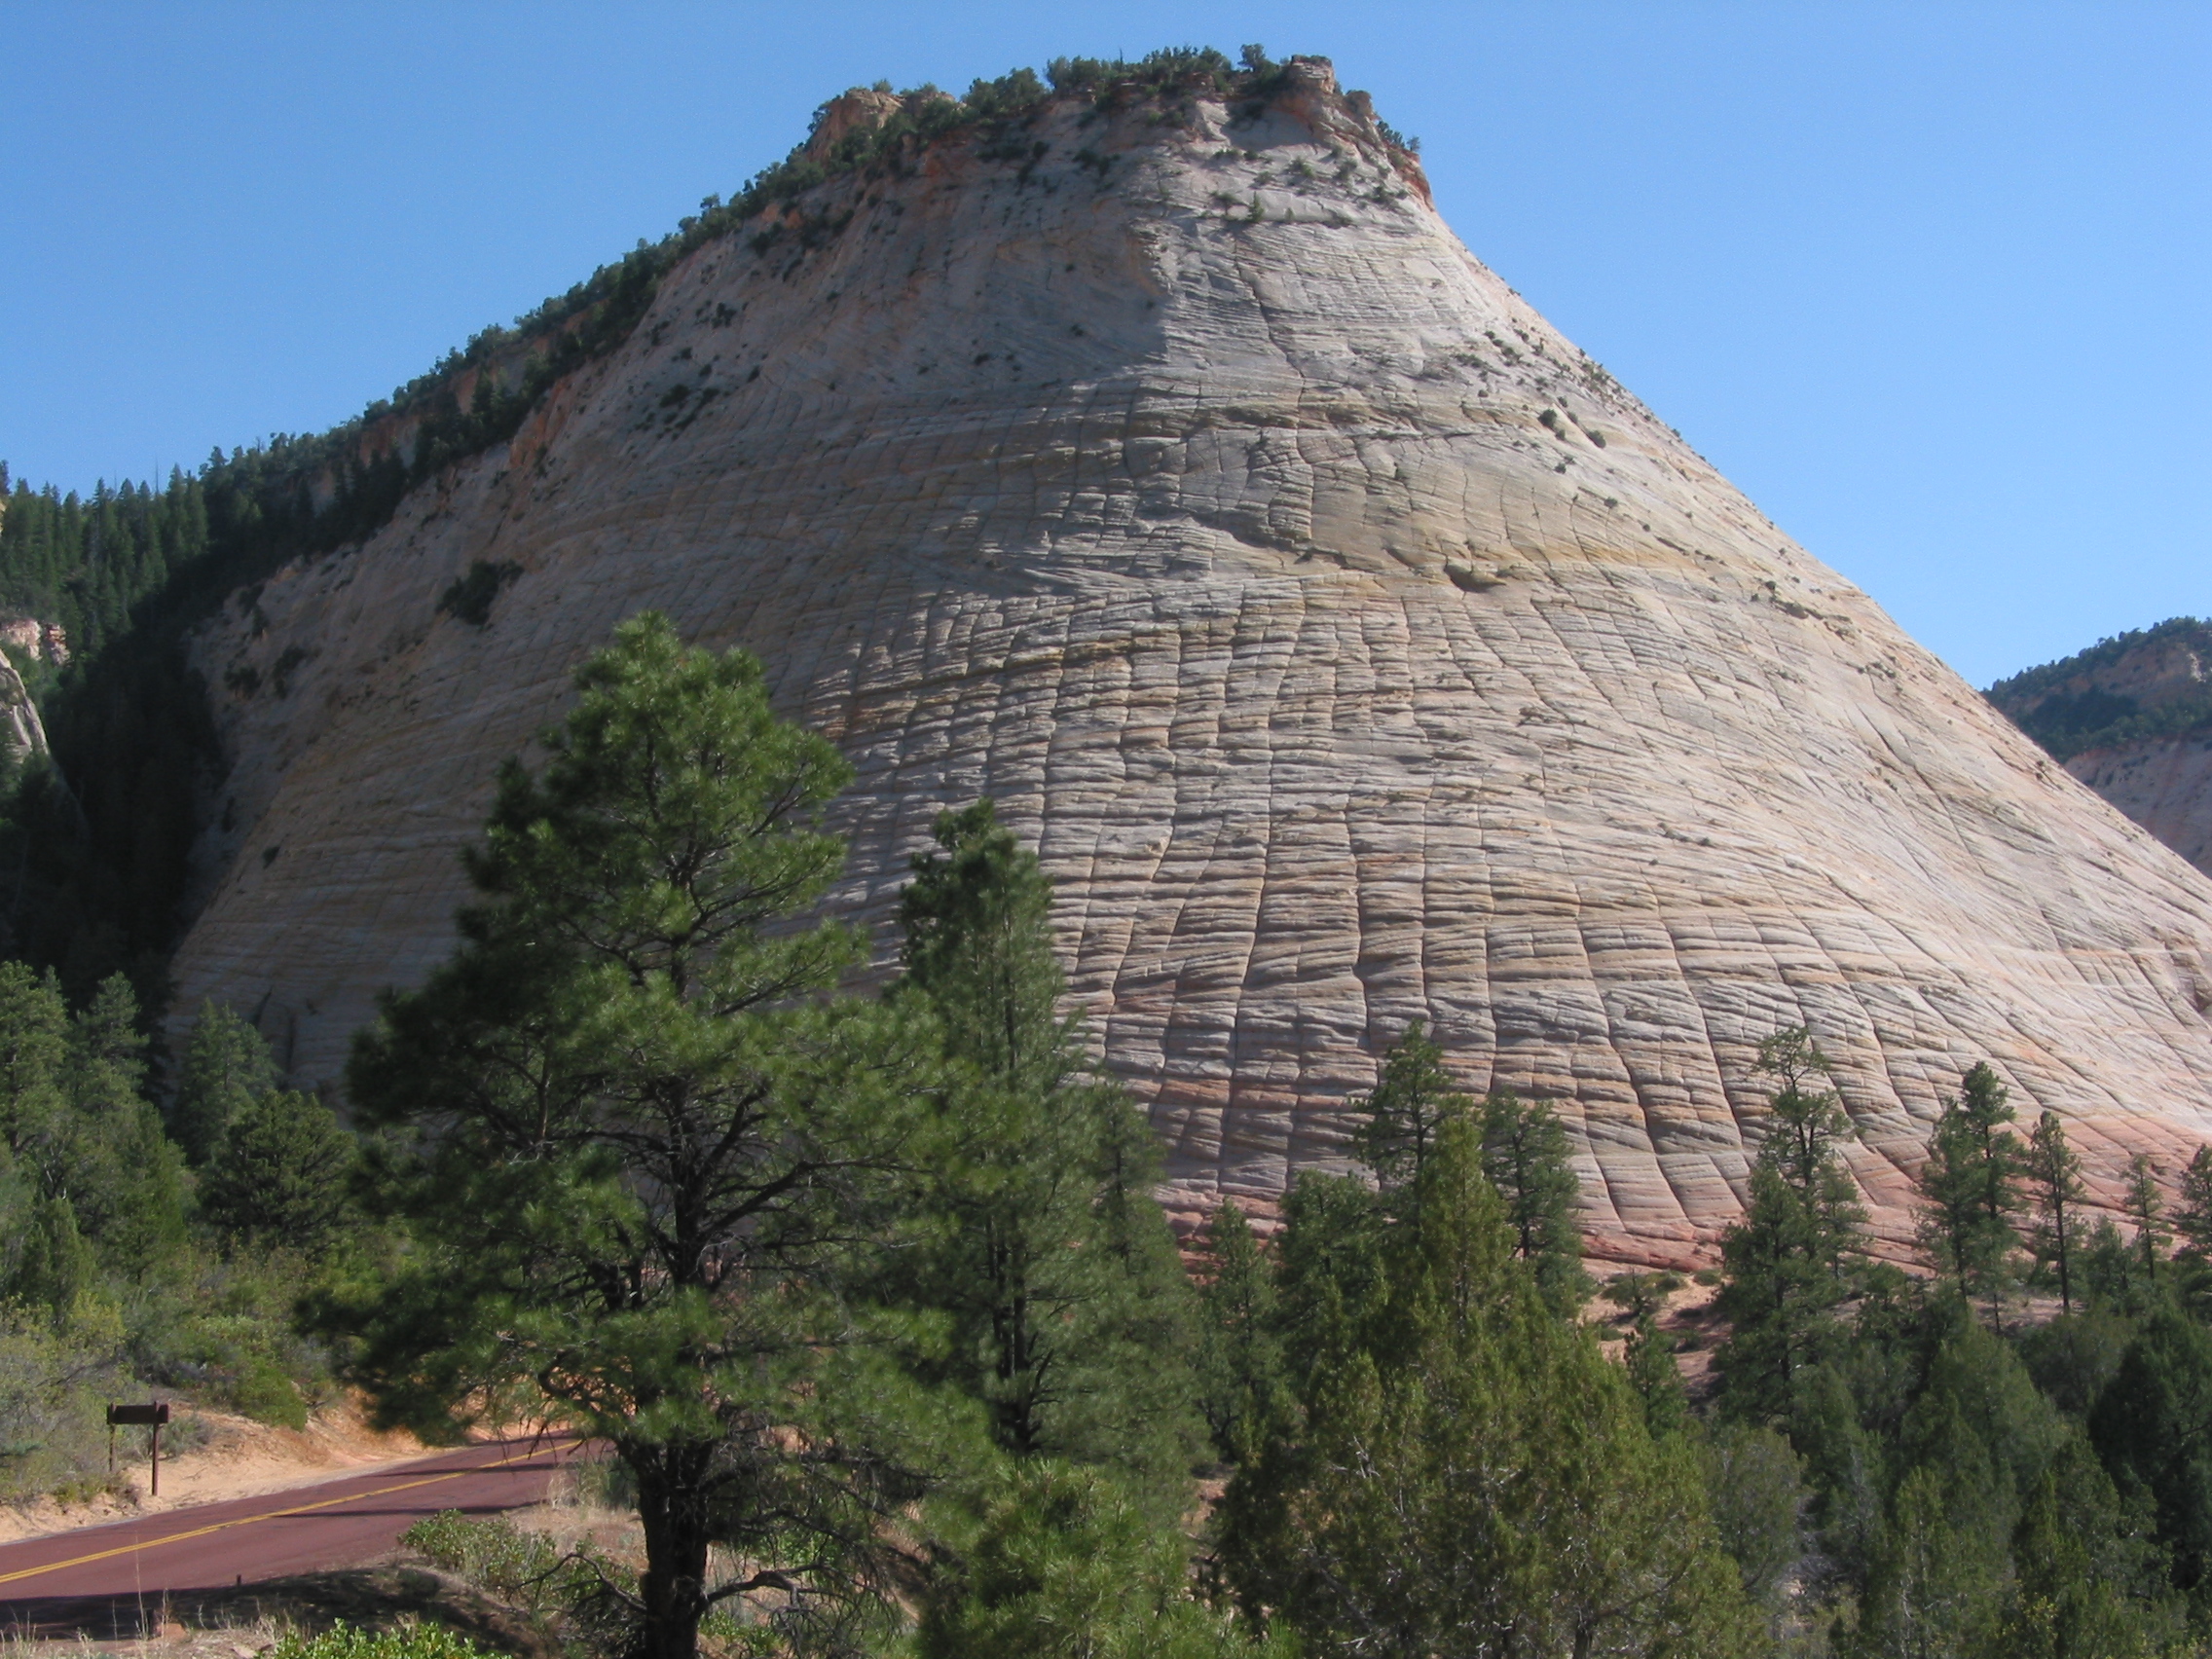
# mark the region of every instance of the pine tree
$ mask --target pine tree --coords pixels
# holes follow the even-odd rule
[[[1382,1295],[1363,1309],[1321,1295],[1322,1319],[1286,1337],[1316,1355],[1299,1380],[1294,1412],[1234,1479],[1222,1509],[1224,1569],[1241,1604],[1286,1621],[1316,1659],[1373,1653],[1455,1658],[1501,1653],[1726,1654],[1751,1651],[1756,1628],[1734,1569],[1714,1541],[1694,1455],[1678,1437],[1655,1443],[1632,1389],[1583,1328],[1553,1313],[1515,1253],[1502,1203],[1483,1172],[1477,1126],[1461,1119],[1443,1125],[1422,1173],[1419,1228],[1398,1222],[1383,1243]]]
[[[1472,1110],[1471,1098],[1457,1089],[1443,1065],[1441,1048],[1425,1034],[1424,1021],[1416,1018],[1387,1052],[1376,1088],[1350,1102],[1349,1109],[1362,1117],[1356,1139],[1359,1158],[1375,1172],[1385,1195],[1403,1195],[1407,1201],[1418,1202],[1420,1175],[1442,1124]]]
[[[2172,1217],[2173,1232],[2182,1239],[2182,1255],[2194,1264],[2212,1264],[2212,1145],[2200,1145],[2179,1177],[2179,1200]]]
[[[1123,1092],[1093,1074],[1075,1020],[1057,1013],[1065,985],[1050,939],[1051,887],[1034,855],[1019,845],[986,799],[937,820],[938,851],[919,856],[902,903],[906,977],[899,994],[935,1014],[951,1069],[940,1129],[946,1146],[909,1243],[897,1252],[891,1294],[905,1305],[950,1319],[952,1340],[945,1359],[920,1366],[925,1379],[950,1383],[986,1406],[995,1443],[1012,1456],[1115,1465],[1176,1515],[1184,1504],[1199,1432],[1190,1356],[1196,1308],[1170,1234],[1150,1191],[1158,1176],[1158,1142]]]
[[[2070,1437],[2034,1486],[2012,1537],[2012,1594],[1992,1650],[2008,1659],[2076,1659],[2080,1656],[2183,1653],[2185,1610],[2166,1586],[2160,1553],[2131,1507],[2123,1502],[2088,1446],[2077,1436]]]
[[[918,1659],[1291,1659],[1291,1648],[1279,1636],[1255,1643],[1238,1628],[1240,1621],[1209,1609],[1192,1595],[1187,1541],[1099,1471],[1038,1459],[1010,1464],[958,1496],[959,1515],[948,1501],[932,1505],[939,1539],[915,1641]]]
[[[1723,1286],[1715,1306],[1732,1329],[1715,1361],[1725,1382],[1724,1402],[1730,1415],[1743,1421],[1780,1421],[1789,1415],[1796,1376],[1832,1353],[1843,1336],[1834,1310],[1854,1294],[1866,1216],[1837,1147],[1854,1131],[1835,1092],[1817,1084],[1829,1073],[1829,1063],[1807,1028],[1787,1028],[1762,1043],[1756,1071],[1778,1079],[1767,1130],[1752,1167],[1744,1214],[1722,1236]]]
[[[776,719],[756,661],[685,649],[664,618],[645,614],[577,672],[578,703],[542,741],[542,767],[504,766],[485,840],[465,861],[480,901],[461,914],[461,945],[420,990],[387,1000],[379,1025],[359,1038],[348,1077],[356,1111],[410,1137],[385,1173],[387,1201],[413,1225],[410,1257],[369,1294],[325,1305],[324,1320],[359,1335],[357,1373],[390,1419],[447,1433],[520,1397],[610,1446],[635,1480],[646,1565],[638,1586],[637,1659],[692,1659],[704,1612],[748,1585],[785,1584],[796,1606],[847,1606],[871,1594],[882,1520],[923,1491],[921,1453],[904,1454],[931,1409],[867,1359],[880,1338],[844,1290],[847,1258],[889,1207],[924,1141],[926,1089],[936,1078],[922,1022],[894,1003],[829,994],[862,952],[849,930],[802,922],[840,866],[843,849],[820,819],[850,772],[828,741]],[[865,1389],[837,1383],[857,1367],[872,1379]]]
[[[2086,1200],[2079,1158],[2070,1148],[2061,1119],[2046,1109],[2031,1136],[2023,1168],[2031,1187],[2037,1219],[2031,1241],[2037,1264],[2050,1273],[2060,1291],[2063,1313],[2070,1315],[2081,1227],[2080,1208]]]
[[[325,1253],[339,1238],[352,1212],[348,1186],[357,1159],[354,1141],[327,1106],[310,1094],[273,1088],[245,1106],[230,1122],[201,1186],[201,1211],[223,1237],[232,1242],[286,1248],[311,1257]]]
[[[214,1154],[233,1119],[276,1085],[276,1068],[267,1044],[256,1030],[229,1007],[205,999],[184,1050],[170,1120],[171,1131],[194,1166],[205,1164]]]
[[[2137,1153],[2129,1161],[2124,1211],[2133,1226],[2132,1246],[2144,1284],[2155,1290],[2163,1283],[2171,1235],[2164,1221],[2164,1198],[2158,1183],[2159,1167],[2145,1154]]]
[[[2014,1121],[2008,1090],[1986,1062],[1978,1062],[1965,1074],[1960,1094],[1947,1102],[1934,1132],[1919,1182],[1925,1208],[1921,1227],[1924,1247],[1968,1301],[1979,1300],[1988,1306],[1992,1324],[2001,1328],[2004,1305],[2015,1275],[2014,1261],[2020,1242],[2014,1224],[2024,1208],[2018,1188],[2024,1161],[2018,1138],[2004,1126]]]
[[[1643,1406],[1647,1425],[1655,1436],[1680,1432],[1689,1422],[1688,1401],[1675,1358],[1675,1342],[1659,1328],[1658,1319],[1668,1296],[1682,1288],[1684,1280],[1673,1272],[1632,1272],[1614,1275],[1604,1286],[1604,1297],[1626,1311],[1633,1322],[1625,1340],[1624,1371]]]
[[[85,1234],[107,1268],[133,1278],[146,1272],[180,1249],[186,1234],[184,1180],[180,1156],[164,1131],[158,1112],[144,1098],[147,1042],[138,1026],[138,1003],[128,979],[118,973],[102,981],[91,1002],[71,1022],[60,1081],[68,1105],[53,1190],[65,1191]]]
[[[1580,1237],[1573,1216],[1580,1187],[1569,1163],[1570,1147],[1566,1130],[1548,1102],[1522,1103],[1512,1090],[1502,1088],[1485,1098],[1482,1117],[1482,1154],[1485,1170],[1504,1200],[1518,1258],[1530,1264],[1548,1301],[1561,1312],[1571,1312],[1587,1298],[1592,1285],[1580,1267]]]
[[[2167,1553],[2173,1586],[2201,1603],[2212,1591],[2212,1332],[2171,1308],[2154,1309],[2128,1346],[2117,1375],[2102,1392],[2088,1420],[2089,1436],[2103,1463],[2122,1491],[2147,1493],[2155,1510],[2157,1541]]]
[[[1199,1293],[1202,1323],[1199,1403],[1219,1456],[1232,1463],[1245,1457],[1279,1410],[1287,1377],[1276,1324],[1278,1304],[1273,1272],[1239,1206],[1225,1199],[1209,1219],[1201,1239],[1207,1269]]]

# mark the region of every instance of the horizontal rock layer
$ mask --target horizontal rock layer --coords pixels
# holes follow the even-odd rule
[[[624,349],[558,386],[510,445],[422,488],[367,546],[288,569],[197,642],[207,676],[295,653],[288,693],[223,702],[234,770],[201,857],[204,904],[175,966],[185,1008],[211,994],[258,1017],[298,1080],[329,1086],[379,987],[413,983],[451,947],[458,848],[481,821],[495,764],[564,709],[570,672],[620,617],[656,606],[699,642],[758,651],[784,709],[835,737],[860,772],[838,814],[853,854],[841,898],[880,923],[936,812],[988,792],[1059,881],[1059,940],[1106,1061],[1145,1103],[1168,1149],[1169,1205],[1187,1219],[1227,1194],[1265,1206],[1297,1169],[1343,1159],[1346,1106],[1408,1020],[1429,1019],[1466,1084],[1555,1098],[1574,1134],[1592,1252],[1622,1261],[1701,1261],[1737,1207],[1765,1109],[1751,1063],[1760,1037],[1803,1021],[1827,1045],[1860,1137],[1849,1156],[1893,1248],[1909,1239],[1908,1180],[1942,1094],[1986,1056],[2024,1111],[2062,1111],[2107,1197],[2129,1150],[2175,1161],[2210,1130],[2212,886],[2050,761],[1859,592],[1810,557],[1456,242],[1403,159],[1313,71],[1259,114],[1199,99],[1174,120],[1056,101],[1015,134],[954,134],[903,174],[824,185],[802,208],[695,251]],[[440,592],[476,559],[520,567],[482,630],[436,611]]]

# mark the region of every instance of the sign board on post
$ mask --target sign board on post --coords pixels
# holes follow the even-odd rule
[[[107,1421],[110,1428],[110,1473],[114,1471],[114,1429],[120,1425],[146,1425],[152,1428],[150,1495],[159,1496],[160,1428],[170,1419],[170,1406],[166,1401],[140,1405],[108,1405]]]

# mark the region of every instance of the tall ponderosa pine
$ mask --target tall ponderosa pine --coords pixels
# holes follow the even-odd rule
[[[352,1101],[371,1120],[412,1133],[413,1153],[388,1170],[390,1200],[413,1222],[414,1257],[375,1297],[332,1313],[360,1332],[359,1370],[389,1416],[446,1433],[500,1405],[543,1411],[611,1447],[636,1481],[647,1563],[635,1599],[645,1659],[691,1659],[702,1614],[763,1584],[785,1587],[791,1607],[835,1606],[865,1579],[852,1567],[879,1543],[879,1517],[916,1493],[885,1450],[915,1411],[895,1391],[830,1386],[825,1375],[861,1362],[851,1307],[835,1296],[842,1255],[877,1215],[918,1134],[931,1069],[925,1022],[895,1004],[825,996],[861,952],[847,929],[797,923],[838,869],[844,850],[819,817],[849,772],[828,742],[775,719],[754,659],[686,650],[663,617],[630,621],[576,676],[581,698],[563,725],[545,734],[543,767],[504,766],[485,843],[466,858],[480,900],[459,917],[463,943],[419,991],[387,1000],[380,1024],[360,1037],[349,1073]],[[719,1540],[736,1566],[714,1582],[708,1548]]]
[[[2061,1118],[2046,1109],[2031,1135],[2023,1167],[2037,1215],[2030,1242],[2037,1262],[2060,1291],[2063,1314],[2071,1314],[2081,1242],[2082,1207],[2086,1201],[2079,1158],[2069,1146]]]
[[[1501,1202],[1482,1169],[1478,1126],[1463,1118],[1444,1124],[1421,1174],[1418,1224],[1395,1222],[1382,1244],[1379,1293],[1362,1306],[1335,1303],[1325,1323],[1291,1335],[1316,1351],[1299,1381],[1294,1410],[1234,1479],[1222,1510],[1224,1570],[1241,1604],[1289,1623],[1314,1659],[1398,1653],[1445,1659],[1504,1653],[1723,1655],[1751,1651],[1756,1631],[1734,1567],[1715,1544],[1694,1454],[1683,1440],[1653,1441],[1635,1394],[1587,1331],[1554,1312],[1514,1252]]]
[[[1229,1461],[1242,1460],[1280,1408],[1286,1380],[1281,1339],[1277,1324],[1278,1300],[1272,1270],[1240,1207],[1226,1200],[1212,1214],[1204,1232],[1205,1277],[1200,1289],[1199,1403],[1218,1455]]]
[[[1992,1325],[2002,1325],[2004,1305],[2016,1275],[2014,1260],[2021,1242],[2015,1224],[2023,1209],[2019,1184],[2025,1159],[2018,1138],[2007,1127],[2014,1119],[2007,1088],[1987,1062],[1977,1062],[1964,1075],[1960,1094],[1948,1101],[1936,1124],[1918,1183],[1925,1206],[1921,1229],[1923,1244],[1937,1268],[1970,1302],[1979,1301],[1989,1309]]]
[[[1785,1028],[1762,1043],[1757,1070],[1778,1080],[1766,1134],[1752,1166],[1745,1214],[1722,1237],[1724,1284],[1716,1305],[1732,1331],[1716,1359],[1726,1384],[1725,1402],[1731,1415],[1743,1420],[1775,1421],[1788,1417],[1796,1375],[1832,1352],[1842,1334],[1834,1310],[1852,1295],[1866,1215],[1837,1147],[1855,1132],[1833,1089],[1822,1086],[1830,1065],[1808,1029]]]
[[[356,1143],[328,1107],[311,1094],[272,1088],[232,1116],[200,1187],[202,1214],[229,1244],[289,1249],[313,1258],[328,1251],[338,1240],[352,1213],[349,1185],[357,1161]]]
[[[2160,1169],[2147,1155],[2139,1153],[2130,1157],[2127,1182],[2123,1197],[2123,1210],[2133,1227],[2132,1246],[2144,1285],[2156,1288],[2164,1283],[2172,1235],[2165,1220],[2165,1201],[2158,1180]]]
[[[213,1156],[232,1121],[275,1086],[278,1078],[267,1044],[257,1031],[229,1007],[207,1000],[203,1001],[183,1053],[170,1119],[171,1131],[193,1164],[204,1164]]]
[[[1518,1258],[1530,1264],[1548,1301],[1562,1313],[1578,1309],[1592,1287],[1580,1265],[1580,1236],[1574,1220],[1578,1184],[1569,1161],[1570,1148],[1566,1129],[1547,1101],[1522,1102],[1511,1089],[1498,1089],[1486,1096],[1480,1121],[1484,1169],[1503,1200]]]
[[[2178,1200],[2172,1216],[2173,1231],[2182,1241],[2181,1254],[2196,1265],[2212,1264],[2212,1145],[2200,1145],[2181,1173],[2178,1184]]]
[[[896,1297],[951,1320],[948,1351],[922,1372],[983,1402],[997,1446],[1013,1456],[1116,1465],[1176,1515],[1185,1502],[1199,1433],[1191,1370],[1192,1296],[1170,1233],[1151,1193],[1159,1168],[1158,1141],[1123,1092],[1092,1070],[1075,1019],[1057,1012],[1065,987],[1050,936],[1051,886],[1033,853],[1021,847],[986,799],[937,820],[939,851],[919,856],[901,907],[906,975],[899,999],[920,1001],[935,1014],[949,1064],[935,1179],[922,1191],[912,1235],[897,1253]]]
[[[1419,1177],[1444,1123],[1471,1112],[1473,1100],[1458,1088],[1444,1067],[1441,1048],[1426,1035],[1423,1020],[1414,1019],[1387,1051],[1375,1089],[1347,1104],[1362,1119],[1356,1133],[1360,1158],[1376,1174],[1385,1195],[1401,1195],[1405,1202],[1418,1202]]]

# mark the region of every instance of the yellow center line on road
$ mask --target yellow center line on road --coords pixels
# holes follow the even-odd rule
[[[0,1585],[205,1535],[266,1520],[293,1517],[343,1504],[394,1493],[499,1468],[513,1462],[536,1456],[547,1448],[541,1447],[512,1455],[483,1465],[442,1472],[362,1493],[250,1515],[92,1553],[39,1567],[0,1574]],[[550,1449],[558,1453],[562,1443],[557,1443]]]

